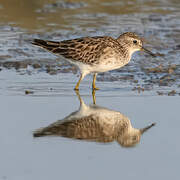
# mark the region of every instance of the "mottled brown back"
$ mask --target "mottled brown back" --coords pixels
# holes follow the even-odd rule
[[[89,37],[74,39],[70,40],[66,40],[59,42],[50,41],[46,41],[38,39],[35,39],[33,43],[34,44],[46,49],[56,54],[61,55],[66,58],[69,59],[76,61],[82,62],[86,64],[96,64],[102,54],[102,52],[105,48],[110,47],[118,53],[120,52],[122,48],[121,47],[117,40],[114,39],[110,37],[106,36],[102,37],[99,36],[95,37]]]

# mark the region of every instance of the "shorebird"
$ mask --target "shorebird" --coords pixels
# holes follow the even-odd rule
[[[143,47],[143,40],[136,34],[132,32],[127,32],[122,34],[116,39],[108,36],[86,37],[68,40],[61,41],[59,42],[42,40],[40,39],[34,39],[32,43],[33,44],[41,47],[57,55],[63,56],[67,61],[73,64],[79,68],[81,74],[79,80],[76,85],[74,89],[79,91],[79,86],[81,81],[87,74],[91,73],[95,74],[93,76],[92,90],[98,90],[95,84],[97,73],[104,72],[120,68],[124,66],[129,63],[131,57],[134,52],[142,50],[148,53],[153,56],[156,56],[152,52]]]
[[[91,105],[86,105],[79,95],[77,94],[79,98],[80,102],[80,106],[78,110],[72,113],[63,119],[49,125],[49,126],[39,129],[34,132],[34,137],[51,136],[60,136],[68,138],[76,139],[95,142],[103,143],[107,143],[117,141],[121,146],[126,147],[132,147],[139,143],[141,135],[156,124],[154,123],[146,127],[141,129],[137,129],[132,126],[130,120],[126,116],[119,112],[102,107],[95,104]]]

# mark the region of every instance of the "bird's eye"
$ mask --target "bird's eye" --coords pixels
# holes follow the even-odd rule
[[[136,44],[137,44],[137,40],[133,40],[133,43]]]

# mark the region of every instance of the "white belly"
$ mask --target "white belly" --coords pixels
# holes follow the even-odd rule
[[[121,68],[122,67],[127,64],[130,60],[131,59],[124,61],[123,59],[121,60],[111,57],[113,58],[103,59],[100,64],[96,65],[94,69],[95,69],[95,72],[104,72],[112,70]]]
[[[82,62],[75,61],[71,61],[67,60],[71,63],[77,66],[80,70],[82,74],[86,75],[90,73],[95,73],[104,72],[112,70],[121,68],[122,67],[127,64],[130,60],[130,59],[125,61],[121,61],[116,58],[112,57],[113,58],[104,59],[100,59],[100,63],[98,64],[91,65],[82,63]]]

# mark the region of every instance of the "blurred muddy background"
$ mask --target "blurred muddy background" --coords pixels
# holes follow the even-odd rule
[[[159,95],[179,95],[180,79],[180,7],[179,0],[158,0],[160,1],[150,0],[146,1],[138,0],[121,1],[115,0],[101,0],[97,1],[93,0],[82,1],[78,0],[66,0],[62,1],[54,0],[0,0],[0,39],[1,43],[0,54],[0,70],[11,69],[16,69],[18,74],[35,74],[47,73],[50,75],[56,75],[57,81],[61,81],[60,77],[64,77],[63,73],[74,74],[78,74],[75,67],[66,63],[59,58],[37,47],[33,47],[29,42],[32,38],[40,38],[59,41],[62,40],[85,36],[109,35],[115,37],[124,32],[129,31],[135,32],[142,36],[146,39],[146,46],[154,52],[159,54],[158,58],[153,58],[141,52],[135,54],[129,64],[119,70],[100,74],[96,80],[100,82],[100,87],[105,86],[113,91],[118,88],[123,91],[136,94],[146,91],[150,94]],[[74,85],[78,78],[67,74],[66,85]],[[32,90],[36,91],[36,87],[31,86]],[[112,81],[115,85],[115,89],[112,88]],[[91,79],[86,78],[85,83]],[[25,87],[21,87],[23,92]],[[87,82],[86,86],[90,83]]]

